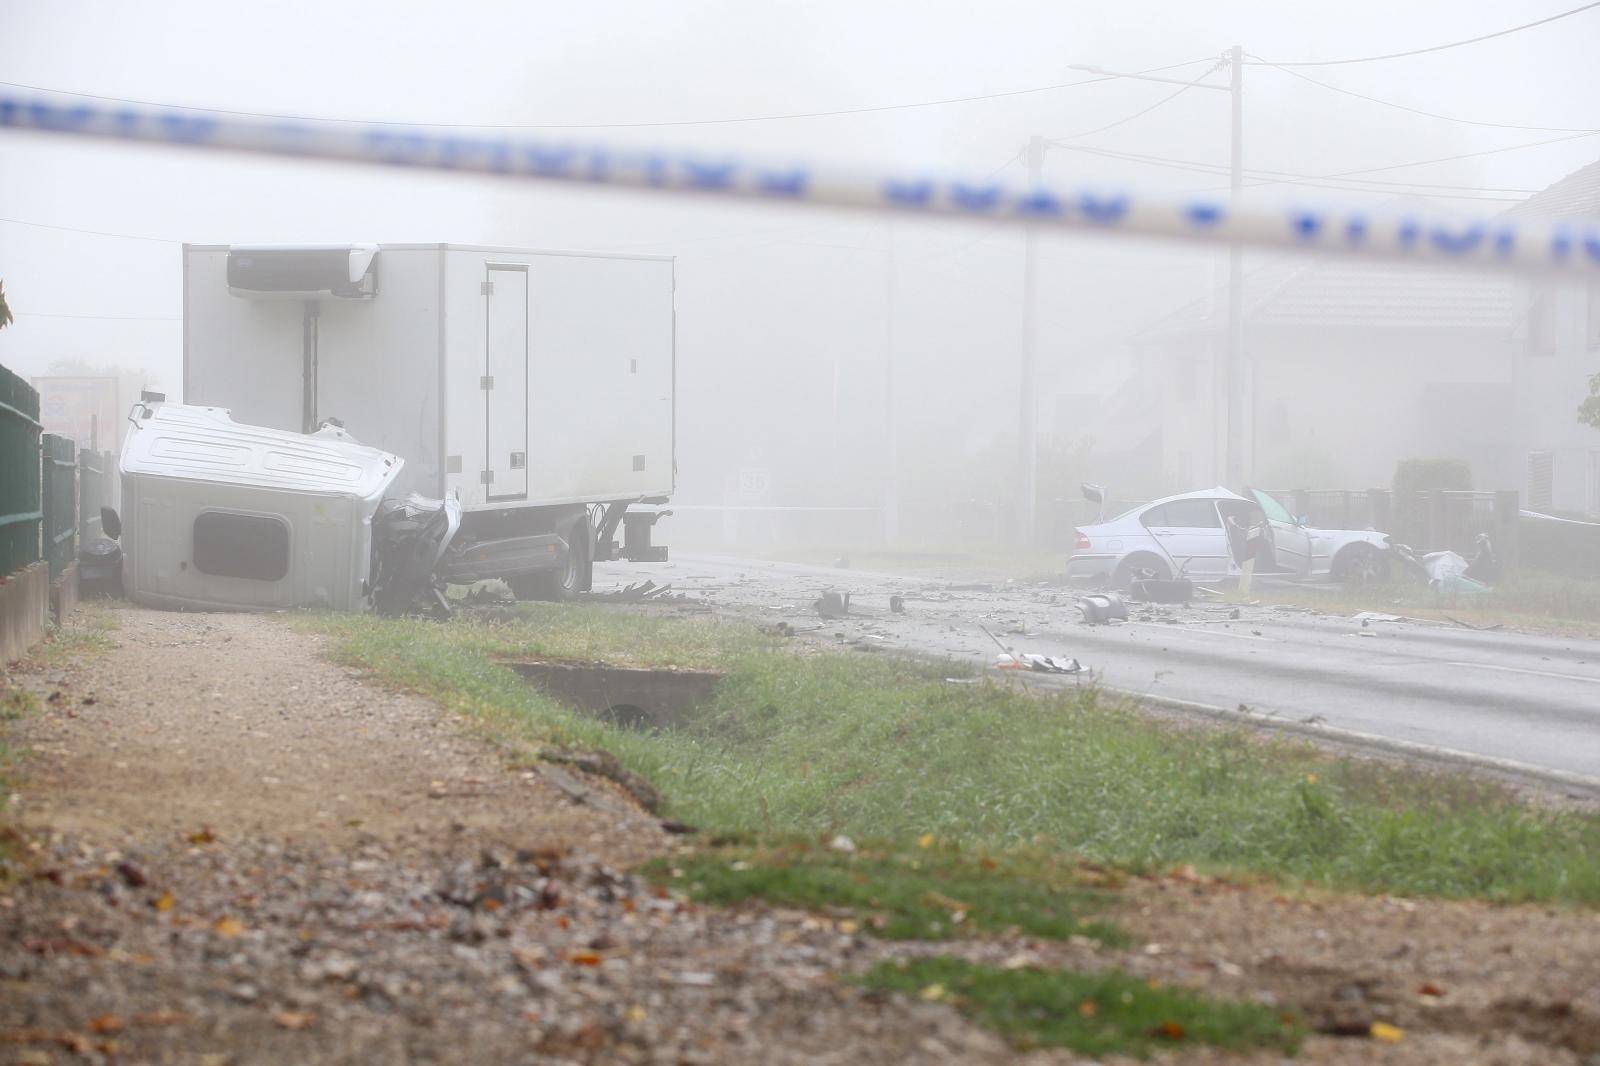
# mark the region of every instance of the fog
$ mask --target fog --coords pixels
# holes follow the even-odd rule
[[[1000,543],[1015,536],[1024,238],[1012,228],[710,202],[437,174],[177,151],[6,131],[0,150],[0,273],[17,322],[0,333],[0,362],[24,375],[119,368],[178,399],[181,383],[181,243],[450,242],[673,255],[677,276],[677,542],[764,548],[795,541],[844,546],[882,538],[886,485],[895,482],[902,544]],[[1125,73],[1215,57],[1234,45],[1278,63],[1399,52],[1488,33],[1561,10],[1548,2],[1469,8],[1443,1],[1305,6],[1266,2],[1069,4],[600,2],[578,5],[475,2],[346,6],[292,2],[249,8],[184,1],[134,9],[86,3],[5,4],[4,81],[121,99],[252,112],[445,124],[590,126],[565,132],[611,144],[668,146],[1025,179],[1020,153],[1032,135],[1070,142],[1045,153],[1045,179],[1169,193],[1227,187],[1229,96],[1197,89],[1098,133],[1171,94],[1175,86],[1126,79],[922,107],[888,107],[1085,81],[1084,65]],[[1401,460],[1464,459],[1479,490],[1515,490],[1547,510],[1600,511],[1600,434],[1575,420],[1593,359],[1595,294],[1573,285],[1538,290],[1513,280],[1246,253],[1247,480],[1288,490],[1360,490],[1387,485]],[[1243,70],[1245,202],[1401,204],[1479,215],[1499,213],[1600,158],[1600,138],[1575,133],[1600,123],[1600,18],[1585,16],[1464,47],[1409,58],[1300,70],[1335,90],[1267,65]],[[1109,238],[1043,236],[1036,273],[1040,547],[1058,550],[1077,517],[1077,481],[1101,481],[1115,500],[1147,499],[1225,481],[1216,415],[1222,254]],[[1530,462],[1547,452],[1553,466],[1529,485]],[[1190,81],[1208,69],[1202,62],[1162,75]],[[1415,114],[1335,89],[1458,120]]]

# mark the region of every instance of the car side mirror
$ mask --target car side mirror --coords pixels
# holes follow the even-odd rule
[[[120,518],[115,509],[106,506],[101,508],[101,515],[102,529],[105,536],[112,540],[119,540],[121,532]]]
[[[1295,521],[1298,526],[1305,527],[1309,525],[1309,515],[1301,515],[1296,517]]]
[[[1090,483],[1081,483],[1081,493],[1085,499],[1098,504],[1104,502],[1104,490],[1101,486]]]

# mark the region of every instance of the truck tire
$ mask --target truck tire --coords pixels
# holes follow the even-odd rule
[[[565,566],[560,570],[507,579],[507,583],[518,600],[566,601],[590,587],[592,580],[592,535],[587,514],[573,523],[564,534],[569,547]]]

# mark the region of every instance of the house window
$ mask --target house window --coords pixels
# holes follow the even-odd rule
[[[288,524],[279,518],[214,511],[201,513],[195,520],[193,530],[193,561],[197,570],[204,574],[270,581],[279,581],[288,573],[290,536]]]
[[[1527,507],[1538,512],[1551,510],[1553,497],[1553,451],[1536,451],[1529,453],[1527,463]]]
[[[1555,349],[1555,294],[1549,286],[1537,286],[1532,291],[1529,304],[1527,322],[1527,346],[1529,355],[1544,356],[1553,354]]]
[[[1600,278],[1591,278],[1587,284],[1587,312],[1586,335],[1587,346],[1591,349],[1600,348]]]
[[[1179,360],[1177,371],[1177,394],[1179,400],[1186,401],[1195,399],[1198,392],[1198,360],[1191,358],[1184,358]]]

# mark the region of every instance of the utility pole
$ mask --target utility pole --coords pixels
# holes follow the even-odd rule
[[[1023,548],[1033,548],[1036,536],[1037,450],[1035,372],[1037,337],[1037,232],[1033,225],[1025,227],[1024,259],[1022,343],[1019,380],[1019,427],[1018,542]],[[1030,139],[1025,156],[1030,184],[1037,185],[1041,180],[1045,146],[1043,136],[1035,135]]]
[[[895,339],[894,328],[896,267],[894,222],[891,217],[888,224],[885,282],[885,367],[883,424],[885,445],[884,451],[885,477],[883,497],[883,533],[886,546],[892,547],[897,540],[899,523],[897,425],[895,403]]]
[[[1242,248],[1236,240],[1229,248],[1228,313],[1225,360],[1224,471],[1227,486],[1238,492],[1243,486],[1245,476],[1242,420],[1245,410],[1243,360],[1243,307]],[[1229,52],[1231,113],[1230,176],[1230,197],[1231,209],[1236,216],[1241,206],[1243,185],[1242,164],[1242,46],[1235,45]]]

